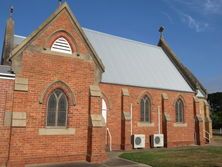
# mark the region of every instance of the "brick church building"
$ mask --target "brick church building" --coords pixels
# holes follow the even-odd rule
[[[209,117],[209,107],[206,100],[207,96],[206,90],[192,73],[180,62],[163,37],[161,36],[159,42],[156,46],[127,39],[83,28],[79,24],[69,7],[67,3],[63,3],[40,27],[27,37],[18,36],[14,34],[14,21],[11,15],[8,19],[6,27],[3,47],[2,62],[0,68],[0,166],[24,166],[32,164],[37,164],[82,161],[97,163],[107,160],[107,151],[120,150],[129,150],[137,148],[146,149],[156,147],[155,142],[160,143],[159,147],[171,147],[195,144],[200,145],[210,142],[211,134],[211,121]],[[160,136],[157,140],[153,138],[156,134]]]

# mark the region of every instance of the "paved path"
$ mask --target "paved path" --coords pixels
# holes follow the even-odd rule
[[[144,164],[141,164],[127,160],[120,158],[119,159],[119,154],[120,156],[121,152],[110,152],[112,153],[108,153],[109,159],[110,160],[108,160],[102,164],[91,164],[87,162],[83,162],[73,163],[65,164],[49,165],[38,165],[38,167],[152,167]],[[33,165],[32,167],[34,167]]]
[[[104,163],[102,164],[91,164],[87,162],[72,163],[68,164],[49,165],[42,165],[37,167],[149,167],[149,166],[126,160],[119,158],[113,158],[115,159],[110,159]]]

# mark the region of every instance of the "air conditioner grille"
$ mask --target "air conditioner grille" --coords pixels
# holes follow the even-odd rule
[[[135,139],[135,143],[138,145],[140,145],[142,141],[141,138],[142,137],[136,137]]]
[[[161,139],[160,138],[159,136],[156,136],[155,139],[154,139],[156,144],[159,144]]]

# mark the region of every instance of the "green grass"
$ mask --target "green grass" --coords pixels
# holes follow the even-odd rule
[[[148,151],[142,152],[138,152],[124,153],[119,156],[123,158],[141,163],[147,164],[152,166],[155,167],[222,167],[222,146],[209,146],[199,147],[194,147],[175,148],[171,149],[152,149]]]
[[[213,138],[216,143],[220,143],[222,146],[222,135],[215,135]]]

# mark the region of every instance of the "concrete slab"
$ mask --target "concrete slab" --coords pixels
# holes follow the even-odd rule
[[[127,160],[119,158],[114,158],[112,159],[111,159],[102,164],[93,164],[86,162],[69,163],[64,164],[60,163],[62,164],[45,165],[41,165],[33,166],[31,167],[150,167],[150,166],[143,164],[141,164]]]
[[[136,163],[122,159],[118,158],[114,158],[112,159],[111,159],[104,163],[104,165],[110,167],[125,166],[129,166],[136,165]]]
[[[120,158],[119,159],[119,155],[123,152],[109,152],[108,155],[109,159],[105,162],[101,164],[92,164],[88,162],[84,162],[68,163],[53,164],[37,165],[36,166],[34,165],[28,167],[151,167],[151,166],[143,164],[142,164],[128,160]]]
[[[64,163],[58,164],[49,165],[45,165],[35,166],[38,167],[103,167],[102,164],[91,164],[87,162],[78,162],[76,163],[68,163],[62,164]]]

